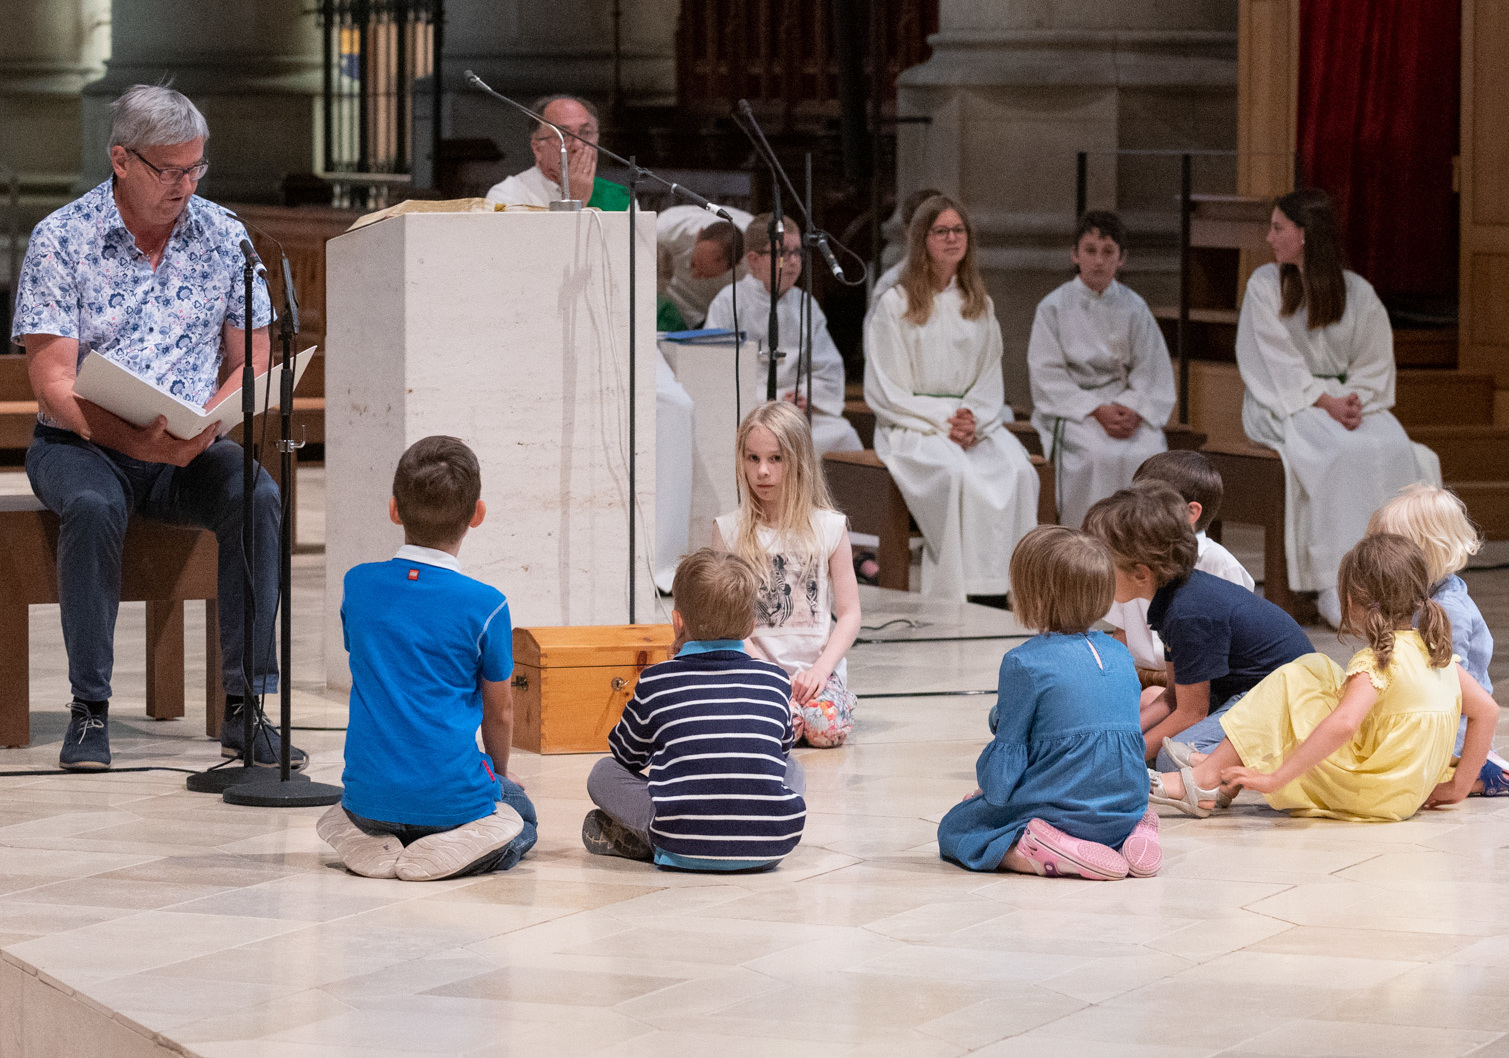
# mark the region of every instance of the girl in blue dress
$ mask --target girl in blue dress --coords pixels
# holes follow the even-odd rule
[[[940,855],[966,868],[1109,880],[1156,875],[1161,863],[1157,815],[1148,808],[1148,784],[1139,714],[1140,685],[1131,656],[1123,644],[1089,627],[1109,610],[1114,592],[1114,560],[1102,544],[1088,535],[1062,526],[1040,526],[1024,536],[1012,556],[1009,570],[1017,619],[1041,633],[1004,655],[1000,670],[993,739],[977,762],[978,790],[948,812],[939,825]]]

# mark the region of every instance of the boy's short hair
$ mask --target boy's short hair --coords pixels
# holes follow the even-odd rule
[[[1219,473],[1203,453],[1193,450],[1175,450],[1154,454],[1138,467],[1133,476],[1134,483],[1152,480],[1164,482],[1174,488],[1186,502],[1198,502],[1203,510],[1194,526],[1196,532],[1203,532],[1218,516],[1224,496],[1224,483]]]
[[[743,259],[745,241],[743,235],[732,222],[719,220],[702,229],[696,236],[695,242],[713,242],[717,244],[724,255],[727,266],[725,270],[732,268]],[[768,234],[764,240],[768,243]]]
[[[1013,610],[1018,620],[1028,628],[1055,633],[1083,633],[1108,613],[1115,596],[1114,562],[1108,548],[1099,540],[1086,533],[1058,525],[1041,525],[1028,532],[1019,542],[1009,562]]]
[[[753,632],[760,577],[753,565],[738,555],[704,547],[682,559],[675,572],[672,589],[675,608],[682,616],[688,638],[694,640],[719,640],[744,639]]]
[[[1366,534],[1394,533],[1415,542],[1424,554],[1432,587],[1465,567],[1469,559],[1482,548],[1482,536],[1471,520],[1463,502],[1453,491],[1424,483],[1408,485],[1371,515]]]
[[[765,212],[754,217],[744,229],[743,246],[745,253],[768,251],[771,245],[769,228],[773,213]],[[790,216],[783,217],[783,229],[785,233],[800,233],[801,229]]]
[[[1111,239],[1121,251],[1125,252],[1127,245],[1125,228],[1119,216],[1114,212],[1101,210],[1094,210],[1085,212],[1078,220],[1072,244],[1077,247],[1085,234],[1096,231],[1103,237]]]
[[[1159,587],[1187,578],[1198,558],[1198,546],[1193,528],[1189,525],[1187,503],[1175,489],[1162,481],[1148,480],[1119,491],[1091,506],[1084,521],[1084,530],[1102,541],[1110,551],[1117,565],[1124,570],[1137,565],[1147,565]]]
[[[475,453],[457,437],[432,435],[416,442],[407,449],[398,463],[393,482],[393,494],[408,544],[443,549],[461,539],[474,517],[481,490],[480,467]]]

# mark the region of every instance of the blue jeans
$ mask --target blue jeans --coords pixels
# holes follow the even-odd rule
[[[538,820],[534,807],[521,786],[500,775],[497,780],[496,800],[508,805],[516,810],[524,822],[524,829],[510,844],[472,865],[463,874],[476,875],[509,870],[536,844]],[[397,837],[405,847],[420,838],[457,829],[453,826],[431,826],[372,820],[345,809],[347,815],[358,828],[374,836],[389,834]]]
[[[72,693],[83,700],[104,701],[111,697],[114,631],[119,607],[123,542],[129,516],[137,514],[165,522],[213,530],[218,540],[218,607],[223,683],[228,694],[244,694],[242,656],[243,620],[242,483],[243,449],[222,437],[185,467],[140,461],[85,440],[72,432],[38,425],[26,455],[27,476],[35,494],[61,519],[57,561],[60,608]],[[249,667],[253,693],[273,693],[277,688],[275,620],[278,600],[280,503],[278,487],[259,466],[254,494],[254,656]]]
[[[1226,738],[1219,719],[1236,704],[1248,691],[1242,691],[1232,696],[1204,719],[1174,736],[1171,740],[1190,744],[1196,752],[1209,753]],[[1160,772],[1174,772],[1179,769],[1165,749],[1160,747],[1156,762],[1156,769]]]

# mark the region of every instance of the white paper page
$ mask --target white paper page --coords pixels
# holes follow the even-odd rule
[[[167,432],[180,439],[192,439],[214,423],[218,426],[217,435],[224,435],[242,419],[240,388],[236,386],[214,410],[207,412],[157,387],[97,353],[91,353],[80,367],[73,388],[76,396],[90,401],[140,427],[147,427],[160,415],[167,419]],[[258,376],[255,388],[257,413],[280,405],[280,381],[274,377],[269,388],[266,373]],[[294,361],[296,388],[315,348],[311,346],[296,355]],[[282,365],[275,365],[270,373],[275,376],[281,373]]]

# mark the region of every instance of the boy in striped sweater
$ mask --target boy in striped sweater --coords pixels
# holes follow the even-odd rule
[[[805,819],[804,780],[799,763],[789,756],[793,743],[789,678],[779,666],[749,657],[741,642],[753,631],[759,575],[745,559],[705,547],[682,560],[674,576],[672,625],[675,635],[672,660],[645,669],[609,740],[611,756],[598,761],[588,778],[588,794],[597,806],[583,821],[582,839],[589,852],[654,862],[665,868],[704,871],[754,871],[772,868],[799,843]]]

